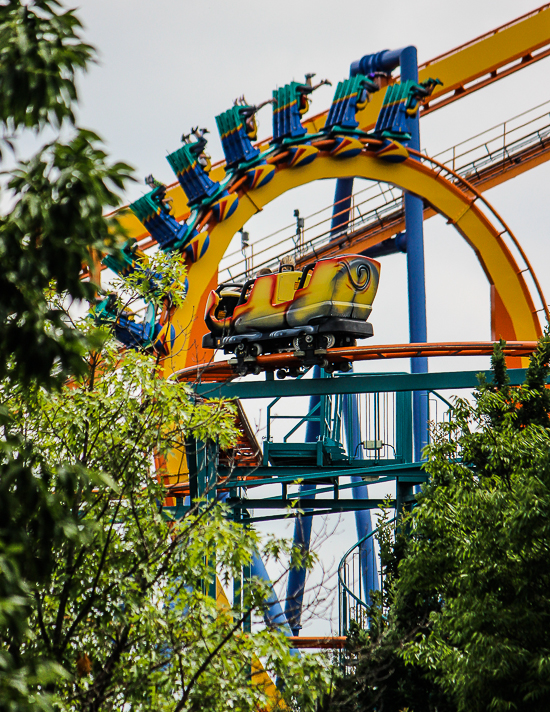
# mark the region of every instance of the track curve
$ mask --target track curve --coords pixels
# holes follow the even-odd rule
[[[516,339],[535,340],[542,334],[536,308],[521,270],[502,237],[507,230],[495,226],[478,203],[478,195],[465,193],[444,176],[442,169],[411,158],[399,164],[391,164],[379,159],[367,149],[354,158],[340,159],[322,153],[308,166],[297,168],[278,167],[273,180],[265,186],[248,192],[238,191],[239,203],[235,213],[222,223],[208,223],[210,245],[204,257],[188,266],[189,296],[173,318],[178,335],[173,355],[168,361],[167,370],[173,372],[208,360],[209,354],[202,349],[201,340],[205,329],[203,320],[204,306],[209,287],[216,282],[218,266],[232,238],[251,217],[276,198],[290,190],[317,180],[352,176],[389,183],[421,197],[428,202],[454,226],[473,248],[490,282],[500,295],[514,333],[505,336]],[[457,288],[468,286],[458,283]]]

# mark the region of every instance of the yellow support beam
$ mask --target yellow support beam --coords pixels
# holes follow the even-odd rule
[[[444,85],[435,88],[427,103],[421,110],[421,116],[488,85],[545,57],[550,55],[550,4],[546,4],[530,13],[425,63],[419,67],[419,81],[424,81],[431,77],[439,79]],[[374,127],[381,108],[385,91],[381,91],[372,96],[370,101],[357,116],[361,130],[368,131]],[[324,125],[328,111],[311,118],[304,123],[310,133],[318,132]]]
[[[443,106],[527,66],[550,54],[550,4],[545,4],[537,9],[424,64],[419,67],[419,80],[423,81],[430,77],[439,78],[443,83],[442,87],[437,86],[422,113],[427,113]],[[357,115],[362,130],[373,129],[382,104],[385,91],[380,91],[372,97],[371,102]],[[174,215],[179,221],[189,215],[186,198],[179,184],[175,183],[168,188],[168,196],[174,200]],[[130,236],[140,240],[147,238],[148,234],[137,218],[127,210],[120,213],[120,220]],[[319,130],[324,126],[328,110],[305,121],[304,124],[310,134]],[[225,177],[224,161],[213,167],[210,177],[217,182]],[[262,150],[268,149],[268,139],[258,144]]]
[[[231,217],[210,227],[210,245],[205,256],[188,267],[189,297],[175,313],[173,323],[177,333],[175,348],[164,364],[169,373],[206,361],[211,352],[201,353],[200,340],[206,328],[203,319],[204,307],[198,299],[206,296],[205,285],[212,284],[217,276],[218,266],[233,236],[259,210],[279,196],[302,185],[321,179],[342,178],[351,175],[392,184],[422,197],[451,223],[473,248],[491,284],[495,286],[514,333],[505,336],[521,340],[536,340],[541,332],[538,316],[521,270],[503,240],[499,228],[492,224],[477,204],[475,196],[468,195],[442,176],[439,171],[411,158],[400,164],[387,163],[371,154],[363,153],[356,157],[344,160],[322,155],[304,168],[280,168],[270,183],[242,195],[237,208]]]

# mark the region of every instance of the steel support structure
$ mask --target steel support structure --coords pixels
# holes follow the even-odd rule
[[[406,235],[409,314],[409,330],[411,343],[427,342],[425,271],[423,230],[423,202],[421,198],[410,193],[405,193],[404,200]],[[422,451],[428,440],[428,400],[425,392],[415,391],[413,395],[413,412],[414,454],[416,461],[422,458]],[[402,81],[411,80],[418,83],[418,67],[416,47],[410,46],[402,50],[400,56]],[[411,124],[411,139],[407,146],[416,151],[420,151],[419,112]],[[411,373],[428,373],[428,361],[426,357],[411,358]]]
[[[405,193],[404,198],[406,247],[407,261],[409,320],[409,333],[411,343],[422,343],[427,341],[425,276],[423,229],[423,203],[422,199],[410,193]],[[410,46],[392,51],[387,50],[371,55],[367,55],[350,66],[350,77],[361,73],[367,75],[372,72],[390,72],[400,66],[401,72],[401,81],[411,80],[418,83],[418,64],[416,47]],[[336,185],[331,232],[331,236],[336,236],[348,227],[350,221],[353,185],[353,177],[338,180]],[[414,439],[415,458],[419,461],[428,436],[428,401],[425,393],[415,392],[413,397]],[[420,151],[419,111],[410,123],[412,137],[406,144],[413,150]],[[426,357],[411,358],[411,372],[416,373],[424,373],[428,371],[428,362]]]
[[[346,394],[344,398],[344,407],[343,411],[348,451],[353,458],[357,458],[358,453],[362,460],[363,447],[360,437],[360,433],[357,398],[357,394]],[[359,551],[361,574],[363,578],[364,590],[370,601],[369,590],[379,590],[379,580],[372,537],[368,537],[360,547]],[[372,532],[372,519],[370,510],[356,510],[355,515],[357,535],[358,541]],[[360,485],[352,490],[354,499],[368,499],[369,495],[367,487],[360,475],[351,475],[351,481]]]
[[[299,568],[291,568],[289,572],[285,613],[294,636],[298,636],[301,629],[301,619],[307,571],[304,567]],[[296,517],[293,544],[306,554],[309,550],[311,541],[312,517]],[[315,442],[319,439],[321,430],[320,425],[320,419],[307,421],[305,442]],[[310,414],[320,404],[320,396],[314,395],[310,397],[309,410]],[[300,486],[301,493],[309,490],[309,498],[315,498],[315,484],[311,485],[306,484]],[[320,378],[321,374],[319,366],[314,366],[313,378]]]
[[[460,371],[406,374],[402,373],[386,374],[342,374],[332,378],[289,380],[279,381],[268,379],[261,381],[235,383],[229,382],[196,384],[195,389],[198,395],[209,398],[223,398],[256,399],[280,397],[341,394],[352,393],[364,393],[443,390],[454,389],[473,389],[479,385],[478,375],[482,373],[491,382],[493,375],[491,370]],[[521,385],[525,380],[527,369],[508,369],[510,385]]]

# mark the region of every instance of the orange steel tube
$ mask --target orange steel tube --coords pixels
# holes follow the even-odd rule
[[[202,218],[199,223],[195,226],[195,229],[200,233],[204,227],[211,219],[213,215],[213,211],[211,208]]]
[[[346,636],[334,636],[312,637],[288,636],[287,639],[291,647],[302,649],[336,649],[341,650],[345,648],[346,640]]]
[[[275,154],[269,155],[266,159],[266,163],[271,164],[275,164],[285,159],[290,155],[290,151],[283,151],[283,152]]]
[[[550,54],[550,49],[530,58],[525,57],[516,65],[508,68],[509,60],[504,63],[500,72],[501,66],[496,67],[487,78],[471,87],[456,89],[451,95],[420,108],[420,117],[424,115],[455,101],[504,77],[537,61]],[[503,30],[545,10],[550,6],[549,2],[529,12],[436,57],[418,66],[420,71],[485,39],[499,33]],[[140,249],[147,249],[155,245],[156,241],[145,233],[139,239],[146,240]],[[313,124],[327,115],[326,110],[308,118],[303,125]],[[289,154],[285,152],[274,156],[267,156],[267,163],[277,163]],[[265,149],[272,137],[257,142],[255,146],[261,149]],[[125,206],[108,213],[107,217],[114,215],[129,206]],[[175,217],[179,220],[186,219],[190,212],[185,210],[184,214]],[[213,168],[226,165],[223,159],[213,164]],[[84,266],[81,278],[87,278],[90,274]],[[175,181],[167,186],[168,190],[174,188],[179,182]],[[466,77],[463,83],[467,84],[476,77]],[[201,228],[206,224],[207,220],[202,222]],[[101,269],[105,269],[102,264]]]
[[[536,289],[542,304],[542,310],[544,310],[547,322],[550,323],[550,314],[542,288],[527,256],[514,234],[500,215],[485,198],[470,182],[448,167],[434,159],[412,149],[409,149],[409,153],[417,156],[419,160],[426,161],[438,167],[441,171],[445,171],[451,175],[458,181],[462,182],[473,195],[483,203],[499,221],[521,255],[533,280]]]
[[[479,342],[445,342],[360,346],[329,349],[325,357],[329,362],[335,364],[350,361],[385,360],[400,358],[409,358],[423,356],[431,357],[460,356],[487,356],[493,353],[495,341],[481,341]],[[228,361],[220,361],[189,367],[174,374],[177,379],[183,381],[216,381],[231,380],[237,377]],[[257,358],[257,364],[264,370],[276,370],[280,368],[300,367],[301,362],[292,352],[280,354],[270,354],[262,355]],[[503,346],[504,356],[529,356],[537,347],[537,341],[509,341]]]
[[[229,187],[228,186],[227,192],[231,194],[232,193],[236,191],[240,188],[247,182],[248,178],[249,177],[245,175],[239,179]]]
[[[486,33],[446,52],[420,65],[419,70],[421,71],[443,59],[459,52],[528,18],[541,12],[550,6],[550,2],[545,4]],[[536,55],[532,60],[523,62],[507,71],[496,73],[500,67],[496,68],[495,72],[484,82],[474,88],[481,88],[495,81],[518,69],[523,68],[533,62],[543,58],[547,54],[543,52],[540,56]],[[420,107],[421,116],[445,105],[451,101],[458,100],[474,89],[467,89],[460,92],[456,92],[449,98],[434,106]],[[328,109],[305,119],[304,125],[315,124],[316,120],[323,119],[328,113]],[[268,137],[255,143],[255,147],[262,149],[268,145],[273,137]],[[275,157],[269,156],[266,161],[270,163],[282,158],[283,153]],[[225,165],[225,159],[213,163],[212,168],[216,168]],[[114,215],[128,206],[117,208],[106,216]],[[175,181],[166,187],[170,189],[177,185],[179,181]],[[189,213],[175,217],[179,220],[184,219]],[[472,78],[467,76],[463,82],[468,83]],[[508,60],[501,66],[506,67],[510,60]]]
[[[466,48],[471,46],[487,38],[492,36],[513,25],[515,25],[529,17],[533,16],[550,7],[550,3],[546,3],[542,5],[493,29],[446,52],[439,55],[425,63],[419,65],[419,71],[438,61],[455,54]]]
[[[321,140],[312,141],[312,145],[316,148],[320,149],[321,150],[325,148],[327,148],[331,146],[335,143],[335,139],[319,139]]]

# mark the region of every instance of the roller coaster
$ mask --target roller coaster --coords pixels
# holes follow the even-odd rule
[[[236,398],[240,439],[233,450],[221,453],[214,442],[187,441],[185,452],[174,452],[161,472],[166,488],[165,508],[175,517],[184,517],[194,499],[204,496],[221,498],[230,506],[235,520],[244,524],[295,518],[295,542],[306,549],[310,544],[312,517],[355,512],[358,542],[341,559],[339,570],[339,637],[300,637],[305,572],[291,569],[284,610],[274,594],[265,619],[283,624],[294,647],[340,647],[352,619],[364,621],[370,590],[379,588],[371,514],[383,502],[369,495],[368,484],[390,482],[396,512],[413,505],[415,488],[427,480],[422,467],[422,450],[429,438],[428,423],[447,417],[450,405],[438,391],[475,388],[476,370],[428,373],[428,357],[490,355],[495,340],[503,337],[512,383],[521,383],[527,359],[550,316],[543,291],[528,256],[506,223],[485,198],[483,192],[550,159],[550,121],[547,103],[431,158],[420,150],[419,121],[422,117],[550,56],[550,3],[418,67],[415,46],[369,54],[351,64],[349,77],[338,83],[329,109],[306,119],[315,85],[311,74],[276,89],[268,102],[254,106],[242,99],[215,118],[226,160],[212,167],[207,151],[206,131],[197,127],[182,137],[182,145],[166,157],[178,181],[167,186],[149,177],[149,191],[117,216],[129,235],[124,262],[97,264],[96,275],[107,267],[121,274],[144,269],[146,252],[159,248],[186,265],[186,300],[176,310],[167,303],[160,317],[150,308],[142,322],[116,309],[112,300],[103,302],[97,314],[115,328],[116,336],[128,349],[141,344],[162,354],[165,376],[189,382],[199,398]],[[281,314],[314,279],[320,264],[344,264],[348,254],[365,266],[399,251],[407,254],[410,344],[356,344],[349,324],[342,326],[342,338],[318,343],[307,358],[306,332],[301,321],[269,321],[270,347],[244,349],[241,334],[256,333],[253,308],[263,288],[269,314]],[[444,216],[473,249],[490,285],[491,333],[485,342],[427,343],[423,221],[436,214]],[[254,242],[253,260],[229,249],[232,240],[255,214],[284,193],[322,179],[336,179],[335,202],[315,215],[306,235],[303,223]],[[354,363],[411,358],[411,373],[353,373]],[[258,443],[241,401],[266,401],[267,432],[263,444]],[[256,113],[269,102],[272,111],[274,136],[257,142]],[[309,397],[309,406],[282,416],[276,409],[289,398]],[[249,329],[227,331],[233,313],[249,315]],[[273,274],[285,260],[293,266],[284,281]],[[250,575],[268,577],[262,561],[255,558]],[[369,187],[353,192],[356,178],[368,179]],[[215,348],[225,349],[229,359],[214,355]],[[234,591],[242,591],[245,581],[238,581]],[[294,421],[285,433],[282,421]]]

